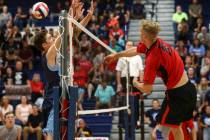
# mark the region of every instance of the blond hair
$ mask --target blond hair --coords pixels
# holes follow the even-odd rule
[[[145,33],[146,33],[147,36],[152,40],[156,38],[160,30],[160,26],[158,22],[156,22],[148,20],[143,20],[141,23],[140,29]]]

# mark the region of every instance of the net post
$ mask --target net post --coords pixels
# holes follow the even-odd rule
[[[54,104],[53,102],[54,114],[54,125],[53,123],[54,127],[54,131],[53,129],[54,133],[53,131],[54,137],[53,135],[54,139],[55,140],[59,140],[60,138],[60,128],[58,124],[59,124],[59,87],[54,87],[53,90],[53,98]]]
[[[69,61],[69,26],[69,22],[67,18],[68,18],[68,13],[66,10],[62,10],[60,14],[61,18],[61,22],[59,27],[59,31],[61,34],[61,46],[60,50],[61,54],[63,57],[61,57],[61,64],[60,71],[61,77],[60,81],[61,91],[61,104],[62,108],[60,108],[61,110],[59,121],[58,125],[60,126],[60,131],[62,128],[62,130],[66,129],[68,118],[67,120],[68,115],[66,114],[65,113],[67,109],[67,106],[64,107],[65,103],[68,102],[68,97],[67,99],[68,91],[69,75],[68,71]],[[64,132],[60,132],[59,136],[60,138],[59,140],[63,137],[67,137],[62,135],[65,135],[61,133],[63,133]]]

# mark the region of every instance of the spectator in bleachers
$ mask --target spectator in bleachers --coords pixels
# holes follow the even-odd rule
[[[14,66],[15,64],[16,59],[17,61],[17,46],[14,42],[14,40],[11,36],[8,40],[8,43],[5,44],[5,53],[6,61],[8,62],[8,66]]]
[[[194,36],[193,34],[194,38],[197,38],[197,35],[201,32],[201,28],[204,26],[203,19],[204,18],[198,18],[196,24],[195,25],[194,32]]]
[[[120,39],[123,39],[124,35],[124,31],[119,27],[119,23],[116,23],[111,26],[112,28],[109,32],[109,38],[110,40],[115,39],[116,39],[117,43]]]
[[[210,90],[208,90],[205,96],[205,105],[210,105]]]
[[[115,92],[112,86],[111,85],[107,85],[107,81],[103,79],[99,85],[98,84],[97,88],[95,92],[96,102],[96,109],[100,109],[111,108],[112,106],[112,100],[115,94]]]
[[[34,69],[33,68],[33,61],[32,63],[33,57],[33,52],[29,44],[28,45],[28,41],[26,39],[22,39],[21,49],[18,54],[18,60],[22,62],[23,66],[23,68],[30,70]]]
[[[73,75],[74,79],[74,80],[78,85],[78,86],[82,88],[86,88],[88,79],[88,75],[86,71],[83,69],[81,69],[81,67],[77,65],[75,67],[74,77]]]
[[[3,96],[1,102],[2,100],[0,107],[0,125],[2,125],[4,121],[4,117],[7,112],[13,112],[14,110],[13,111],[13,107],[9,102],[9,100],[7,96]]]
[[[206,94],[209,89],[208,82],[206,77],[202,77],[199,84],[198,83],[198,88],[197,89],[198,91],[197,95],[199,99],[198,100],[199,105],[198,103],[199,107],[200,106],[204,103],[205,97]]]
[[[142,5],[141,0],[135,0],[133,5],[131,13],[131,17],[135,19],[144,19],[146,16],[145,12],[145,8],[143,4]]]
[[[208,104],[205,108],[205,113],[202,114],[201,119],[201,126],[203,129],[203,140],[209,140],[210,138],[210,107]]]
[[[91,130],[87,127],[86,123],[83,119],[79,119],[79,123],[78,121],[79,125],[76,132],[76,137],[88,137],[92,136],[92,134]]]
[[[25,74],[25,71],[23,69],[23,63],[20,61],[16,61],[15,69],[14,76],[14,85],[26,85],[30,86],[30,83],[28,77],[26,72]]]
[[[13,26],[13,32],[12,37],[14,38],[14,42],[17,46],[18,50],[19,49],[21,45],[22,37],[20,30],[18,26]]]
[[[185,62],[184,60],[185,64],[185,68],[186,72],[191,66],[192,68],[193,62],[192,61],[192,57],[189,55],[188,54],[185,58]]]
[[[3,10],[3,6],[5,5],[5,1],[4,0],[0,0],[0,14]]]
[[[30,115],[32,111],[32,107],[31,104],[28,103],[28,100],[26,96],[21,96],[21,103],[17,105],[15,110],[15,114],[17,121],[16,119],[16,123],[21,125],[24,126],[26,125],[28,120],[28,116]]]
[[[1,14],[0,15],[0,28],[4,27],[7,23],[8,21],[12,21],[12,16],[10,12],[8,12],[8,8],[5,4],[5,6],[3,6],[3,10]]]
[[[191,39],[188,30],[189,32],[189,29],[187,21],[184,19],[180,22],[182,23],[178,23],[176,35],[176,40],[182,40],[185,42],[183,43],[188,43],[190,39]]]
[[[153,99],[152,102],[152,108],[146,111],[145,116],[145,123],[149,124],[149,125],[152,129],[151,134],[151,138],[152,140],[156,140],[156,136],[155,132],[156,134],[155,130],[156,132],[155,128],[157,124],[157,117],[160,111],[160,103],[158,99]]]
[[[110,40],[110,45],[109,45],[111,49],[117,52],[119,52],[123,50],[122,46],[117,42],[117,39],[113,38],[111,39]]]
[[[210,58],[205,58],[204,63],[200,70],[200,75],[207,78],[208,80],[208,84],[210,80]]]
[[[32,108],[32,113],[29,115],[28,120],[28,126],[25,126],[23,130],[23,140],[28,140],[28,136],[30,137],[29,133],[30,134],[34,134],[34,132],[37,136],[37,140],[42,140],[42,130],[41,126],[42,122],[41,114],[38,110],[38,107],[35,105],[33,105]]]
[[[2,97],[5,93],[5,89],[4,78],[3,76],[4,76],[2,72],[3,70],[4,69],[0,68],[0,101]]]
[[[14,75],[12,67],[7,67],[6,69],[6,73],[4,78],[4,82],[5,86],[13,85],[14,83],[14,78],[13,73]]]
[[[26,21],[27,15],[23,13],[22,7],[18,6],[17,9],[14,19],[14,25],[18,26],[21,31],[23,28],[26,24],[25,25]]]
[[[30,8],[28,14],[29,12],[27,19],[27,26],[34,28],[35,27],[37,23],[36,19],[34,19],[32,12],[32,8]]]
[[[181,6],[179,5],[177,6],[176,7],[176,13],[174,13],[172,18],[174,27],[174,30],[177,31],[177,25],[183,21],[183,19],[187,21],[188,21],[188,15],[184,12],[182,10]]]
[[[30,80],[31,94],[31,99],[32,103],[35,103],[38,98],[43,97],[44,91],[44,85],[42,81],[41,80],[40,74],[38,73],[34,73],[31,82]]]
[[[190,27],[191,25],[190,29],[194,29],[196,24],[197,19],[200,17],[202,17],[202,5],[198,3],[198,0],[192,0],[192,3],[190,4],[188,10],[189,8],[189,15]]]
[[[204,44],[207,49],[208,47],[209,42],[210,44],[210,33],[209,35],[207,27],[203,26],[201,29],[201,31],[202,32],[198,33],[197,37],[200,41],[201,43],[202,41],[203,46]]]
[[[183,40],[178,40],[176,44],[176,47],[175,48],[181,57],[184,62],[186,55],[187,57],[187,47],[184,42]]]
[[[194,68],[193,67],[189,67],[187,71],[187,74],[190,81],[192,83],[196,86],[197,86],[198,78],[196,77],[196,73]]]
[[[197,57],[198,61],[198,64],[201,64],[202,56],[203,58],[206,52],[205,47],[204,45],[200,43],[199,39],[197,39],[195,38],[193,42],[194,43],[190,45],[189,52],[191,55],[192,56],[193,56]]]
[[[5,122],[3,126],[0,126],[0,139],[3,140],[21,140],[21,137],[22,133],[21,135],[22,128],[18,125],[15,124],[15,117],[13,112],[7,112],[4,117]]]
[[[88,41],[88,38],[86,34],[82,34],[81,40],[79,44],[80,48],[80,51],[84,53],[85,53],[89,50],[91,49],[91,43],[89,39]]]

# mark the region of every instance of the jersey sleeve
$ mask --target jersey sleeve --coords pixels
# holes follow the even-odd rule
[[[187,122],[189,128],[192,129],[194,128],[194,124],[192,119]]]
[[[140,53],[146,53],[146,51],[147,47],[142,43],[140,42],[137,46],[137,52]]]
[[[158,58],[158,56],[152,55],[147,58],[145,67],[144,72],[144,83],[147,84],[153,84],[156,77],[156,74],[160,64],[160,62]]]

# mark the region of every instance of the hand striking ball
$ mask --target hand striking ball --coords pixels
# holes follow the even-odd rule
[[[34,4],[32,8],[32,12],[33,16],[35,19],[40,19],[38,20],[43,19],[46,17],[47,17],[48,13],[49,13],[49,9],[46,3],[42,2],[37,2],[39,3]]]

